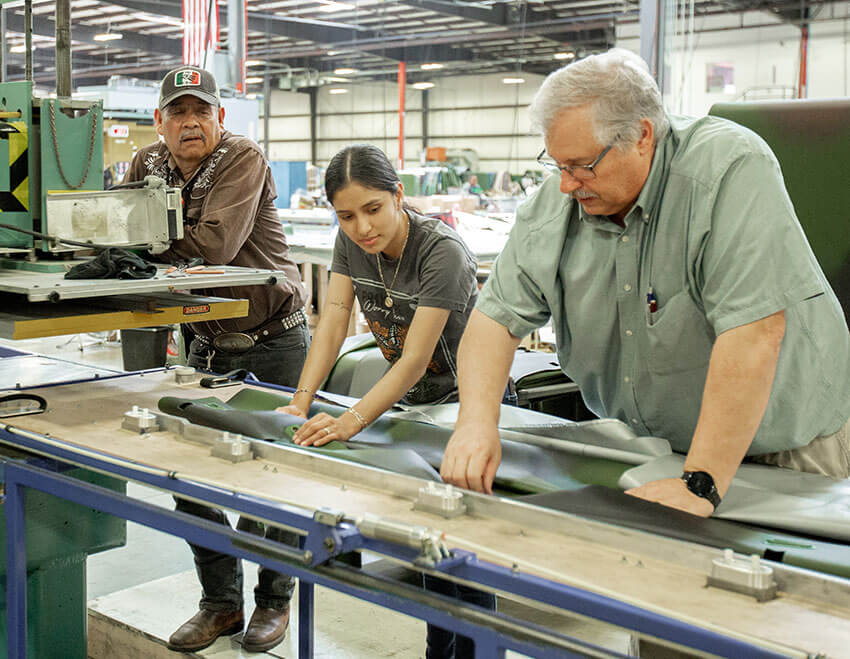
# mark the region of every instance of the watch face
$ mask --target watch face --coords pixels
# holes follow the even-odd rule
[[[705,472],[693,472],[688,475],[687,483],[688,489],[699,496],[705,496],[710,492],[714,486],[713,478]]]

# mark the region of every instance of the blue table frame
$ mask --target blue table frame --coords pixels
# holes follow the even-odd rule
[[[419,552],[406,546],[367,537],[350,521],[323,523],[323,519],[281,504],[176,478],[164,469],[148,468],[89,450],[82,452],[60,441],[7,425],[0,426],[0,442],[50,458],[59,465],[72,464],[139,483],[299,530],[303,537],[300,548],[283,545],[179,512],[164,509],[47,469],[44,460],[3,459],[7,542],[7,658],[26,659],[26,552],[24,503],[27,489],[37,490],[180,537],[197,544],[255,562],[299,578],[299,658],[313,657],[313,586],[317,584],[429,622],[475,639],[477,658],[501,658],[508,649],[537,658],[624,655],[506,616],[395,581],[366,574],[358,569],[331,560],[337,555],[360,549],[413,564]],[[763,658],[783,656],[763,648],[574,587],[519,572],[481,560],[469,552],[457,550],[428,570],[433,574],[452,576],[488,589],[510,593],[648,635],[721,656]]]

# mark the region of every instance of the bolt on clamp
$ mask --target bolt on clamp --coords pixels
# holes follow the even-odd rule
[[[159,427],[156,415],[147,408],[140,408],[134,404],[132,409],[125,412],[122,423],[122,428],[141,434],[158,431]]]
[[[236,463],[253,459],[253,453],[250,441],[243,439],[242,434],[236,434],[232,435],[226,430],[215,442],[211,450],[211,456],[218,457]]]

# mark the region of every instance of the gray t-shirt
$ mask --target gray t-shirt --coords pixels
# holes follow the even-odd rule
[[[458,234],[440,221],[408,212],[410,219],[410,232],[400,263],[381,254],[368,255],[340,230],[335,243],[332,271],[351,278],[356,296],[368,324],[385,358],[392,364],[401,357],[406,335],[419,305],[450,310],[450,314],[425,374],[409,391],[402,400],[409,404],[435,403],[451,397],[457,390],[457,348],[469,315],[477,300],[476,260]],[[393,304],[390,308],[385,305],[386,294],[378,271],[377,258],[380,258],[385,282],[389,290],[398,264],[398,274],[390,292]]]

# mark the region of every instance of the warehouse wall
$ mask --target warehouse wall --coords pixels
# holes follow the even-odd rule
[[[741,25],[769,24],[774,22],[765,12],[703,19],[695,27],[714,30],[695,35],[690,45],[681,37],[673,38],[674,51],[670,58],[668,110],[702,116],[715,102],[739,100],[745,92],[748,98],[774,97],[784,91],[788,95],[797,85],[800,31],[792,26],[776,24],[766,27],[741,29]],[[541,138],[530,132],[527,108],[543,77],[524,72],[525,85],[503,85],[503,74],[434,78],[436,86],[429,91],[428,133],[430,146],[476,149],[484,171],[507,169],[516,174],[535,166],[534,158],[542,146]],[[321,87],[318,96],[318,164],[325,165],[335,152],[350,142],[367,141],[382,147],[394,161],[398,153],[397,87],[394,82],[348,84],[349,94],[329,95],[329,87]],[[850,2],[826,6],[821,15],[832,20],[812,25],[809,43],[809,99],[850,95]],[[270,158],[277,160],[310,160],[309,96],[302,93],[276,91],[272,93],[270,128]],[[408,165],[418,163],[422,147],[421,92],[408,86],[405,122],[405,160]],[[732,66],[734,91],[706,91],[706,69],[715,63]],[[639,51],[638,25],[628,25],[618,29],[618,44],[635,52]]]
[[[428,145],[452,148],[474,148],[478,154],[482,170],[493,171],[504,169],[520,172],[535,165],[534,158],[541,148],[540,137],[530,134],[527,107],[543,77],[524,73],[524,85],[506,85],[502,82],[503,74],[494,75],[435,78],[436,86],[428,91]],[[332,96],[328,90],[342,85],[320,87],[317,103],[318,164],[325,166],[335,152],[347,144],[360,141],[377,144],[395,161],[398,155],[398,94],[395,82],[364,82],[345,86],[350,92]],[[310,160],[309,96],[305,93],[276,91],[272,93],[269,133],[270,137],[270,158],[274,160]],[[422,92],[407,86],[405,106],[405,160],[408,165],[419,164],[422,148]],[[262,142],[262,120],[259,138]]]

